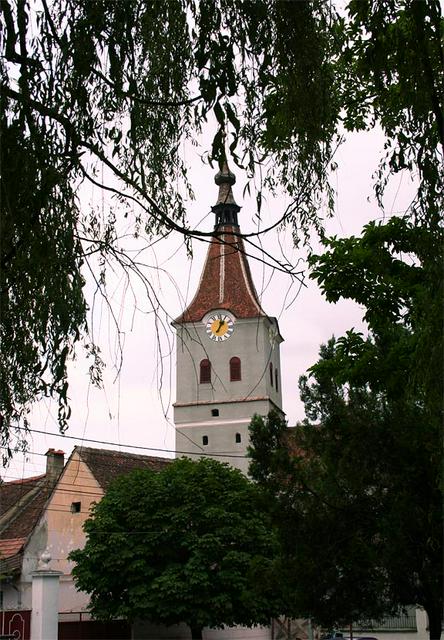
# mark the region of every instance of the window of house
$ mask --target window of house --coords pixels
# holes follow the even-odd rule
[[[240,433],[236,433],[235,436],[235,442],[237,443],[241,443],[241,435]]]
[[[72,502],[71,505],[71,513],[80,513],[81,509],[81,502]]]
[[[240,381],[241,379],[241,361],[239,357],[232,357],[230,360],[229,364],[230,368],[230,381]]]
[[[202,438],[202,443],[204,446],[208,445],[208,436],[206,435],[205,434]]]
[[[279,390],[278,381],[278,371],[276,367],[275,372],[275,386],[277,392]]]
[[[214,418],[215,417],[219,416],[219,409],[216,408],[211,410],[211,414]]]
[[[272,387],[273,385],[273,366],[271,362],[269,363],[269,367],[270,383]]]
[[[211,364],[209,360],[207,359],[203,359],[200,363],[200,383],[210,383],[211,381]]]

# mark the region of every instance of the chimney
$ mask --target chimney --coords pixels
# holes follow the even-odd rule
[[[47,456],[46,473],[47,479],[52,481],[56,481],[62,471],[64,467],[64,452],[60,450],[56,450],[52,448],[50,448],[45,455]]]

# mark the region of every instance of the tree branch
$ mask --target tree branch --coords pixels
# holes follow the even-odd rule
[[[134,92],[126,91],[119,91],[126,98],[130,98],[135,101],[148,106],[157,106],[174,107],[190,105],[203,98],[201,94],[191,98],[181,101],[146,100],[137,96]],[[101,79],[112,89],[117,93],[118,91],[114,83],[96,68],[91,69],[92,73]]]

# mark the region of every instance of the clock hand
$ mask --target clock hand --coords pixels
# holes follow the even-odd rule
[[[222,328],[225,323],[224,320],[220,320],[219,323],[219,325],[216,331],[216,333],[219,333],[220,329]]]

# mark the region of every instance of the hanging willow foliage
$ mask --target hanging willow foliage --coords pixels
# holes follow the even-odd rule
[[[113,192],[124,213],[125,202],[138,207],[133,230],[153,237],[178,232],[188,241],[204,233],[188,228],[184,201],[193,195],[181,149],[185,139],[194,141],[210,118],[218,124],[206,151],[210,160],[220,161],[225,143],[234,162],[245,169],[250,179],[261,176],[257,202],[260,210],[262,188],[287,190],[292,204],[276,222],[291,224],[296,239],[322,227],[320,209],[334,206],[328,176],[341,122],[350,129],[370,128],[372,119],[379,119],[395,150],[382,164],[378,187],[383,190],[385,177],[405,167],[421,170],[420,209],[437,200],[439,164],[435,149],[443,128],[438,116],[443,97],[439,92],[439,3],[392,0],[386,19],[375,2],[350,2],[350,19],[339,18],[331,4],[320,0],[289,2],[281,0],[170,0],[166,2],[143,0],[1,0],[2,51],[1,66],[2,187],[1,200],[1,386],[2,444],[9,455],[11,429],[24,424],[31,403],[45,395],[58,398],[60,428],[67,427],[68,413],[66,363],[75,343],[87,332],[82,270],[86,246],[106,258],[118,259],[114,216],[103,226],[80,210],[76,191],[83,180]],[[87,346],[94,360],[93,378],[100,381],[100,355],[90,339]],[[408,32],[408,56],[399,43]],[[407,106],[398,98],[405,93]],[[416,100],[416,86],[423,100]],[[378,32],[375,42],[367,37]]]

